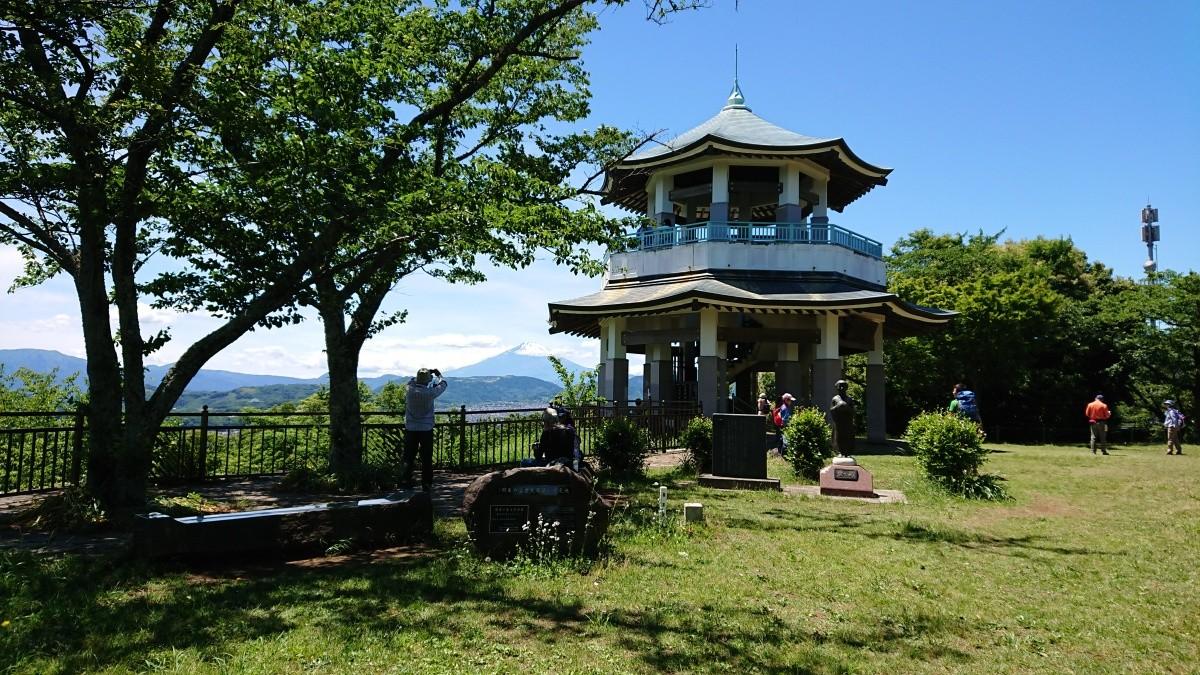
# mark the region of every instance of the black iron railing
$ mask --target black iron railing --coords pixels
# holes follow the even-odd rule
[[[161,484],[285,474],[301,467],[320,472],[327,470],[330,449],[328,413],[212,412],[205,408],[197,413],[171,413],[157,434],[151,479]],[[0,413],[0,494],[37,492],[78,484],[85,478],[87,443],[85,414],[81,411],[57,413]],[[461,470],[515,464],[532,455],[531,446],[540,438],[542,408],[471,410],[464,407],[435,414],[434,463],[437,468]],[[626,403],[583,406],[573,411],[584,455],[591,455],[606,420],[626,415],[647,431],[654,452],[680,447],[682,431],[696,412],[694,404],[648,403]],[[364,412],[361,419],[365,461],[376,463],[399,462],[404,452],[404,417],[393,412]]]

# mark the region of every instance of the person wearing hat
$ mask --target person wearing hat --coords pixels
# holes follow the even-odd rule
[[[1092,454],[1096,454],[1097,446],[1104,455],[1108,455],[1106,437],[1107,421],[1111,416],[1110,410],[1105,402],[1103,394],[1097,394],[1092,402],[1085,407],[1085,415],[1089,421],[1090,437],[1090,446]]]
[[[757,410],[759,415],[769,415],[771,411],[771,407],[766,394],[765,393],[761,393],[758,398],[757,403]]]
[[[434,401],[447,389],[448,384],[438,369],[422,369],[407,384],[405,407],[405,439],[403,463],[404,482],[411,483],[416,456],[419,449],[422,465],[422,488],[428,493],[432,488],[432,463],[434,415]]]
[[[1182,448],[1180,438],[1185,419],[1181,412],[1177,409],[1174,400],[1169,399],[1163,402],[1164,412],[1164,426],[1166,430],[1167,444],[1168,448],[1167,455],[1182,455]]]
[[[786,438],[783,431],[792,415],[795,398],[789,393],[785,393],[780,396],[779,402],[773,416],[778,428],[777,436],[778,440],[777,446],[780,453],[786,456],[787,445]]]

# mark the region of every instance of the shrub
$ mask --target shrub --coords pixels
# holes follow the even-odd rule
[[[905,436],[927,476],[950,491],[969,498],[986,499],[1002,499],[1007,497],[999,476],[979,473],[991,450],[983,447],[984,434],[977,424],[972,421],[947,412],[921,413],[909,423]]]
[[[712,442],[713,428],[711,418],[701,416],[692,419],[684,429],[682,441],[687,451],[684,464],[702,473],[711,471],[712,457]]]
[[[602,428],[594,452],[602,469],[614,478],[628,478],[639,477],[644,474],[644,463],[649,451],[649,437],[647,432],[636,425],[630,418],[622,417],[609,420]]]
[[[784,436],[794,469],[798,475],[811,480],[817,480],[826,460],[833,455],[831,440],[832,432],[823,412],[816,407],[807,407],[794,412],[783,430]]]

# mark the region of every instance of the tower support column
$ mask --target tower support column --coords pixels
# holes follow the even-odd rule
[[[697,398],[703,413],[707,415],[724,411],[723,402],[727,397],[727,393],[719,395],[719,388],[724,378],[724,355],[718,352],[717,330],[719,319],[718,310],[711,308],[700,309],[700,332],[697,383]]]
[[[866,392],[867,440],[871,442],[886,442],[886,415],[885,410],[886,396],[883,343],[883,322],[876,323],[872,349],[868,353]]]
[[[777,396],[786,393],[790,393],[798,399],[803,400],[802,388],[803,384],[803,375],[799,355],[799,346],[795,343],[781,343],[778,347],[775,370]]]
[[[671,348],[669,344],[657,344],[647,346],[646,363],[644,368],[645,392],[647,399],[656,402],[670,399],[673,395],[673,387],[671,353]]]
[[[814,404],[822,410],[828,411],[835,389],[835,383],[842,375],[842,362],[839,349],[839,316],[831,313],[817,317],[821,341],[817,346],[817,357],[814,362],[814,381],[813,388]]]
[[[626,322],[625,317],[612,317],[601,320],[603,368],[600,373],[600,396],[608,400],[620,403],[628,400],[628,361],[625,348],[621,338]]]

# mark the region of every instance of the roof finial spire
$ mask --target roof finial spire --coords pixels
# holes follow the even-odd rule
[[[733,88],[723,109],[741,109],[750,110],[745,104],[745,98],[740,89],[738,67],[738,45],[735,44],[735,74]]]

